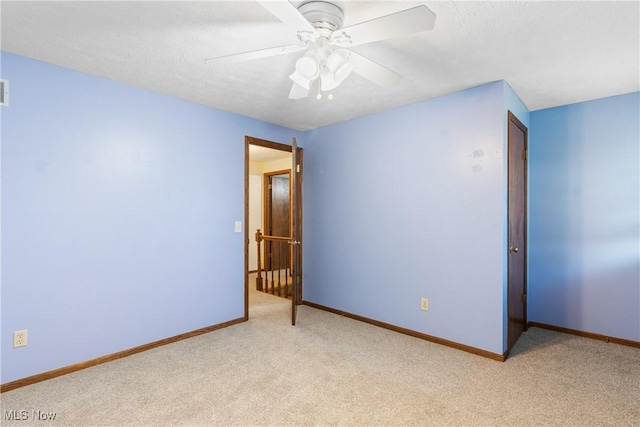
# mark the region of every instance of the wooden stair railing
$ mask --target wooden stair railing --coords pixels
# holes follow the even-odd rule
[[[293,281],[291,273],[291,250],[290,246],[292,239],[291,237],[270,236],[262,234],[260,228],[256,232],[255,237],[257,244],[257,267],[256,290],[287,298],[291,298]],[[263,261],[261,241],[264,242],[265,256]]]

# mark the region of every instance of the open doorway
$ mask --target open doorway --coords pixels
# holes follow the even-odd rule
[[[296,150],[296,164],[294,168],[293,146],[249,137],[245,137],[245,318],[249,318],[250,301],[265,299],[257,296],[256,291],[274,294],[289,298],[288,304],[291,305],[295,287],[301,296],[301,280],[297,281],[297,288],[293,283],[293,261],[301,258],[291,256],[295,248],[300,253],[300,238],[294,239],[293,229],[295,225],[298,237],[301,230],[301,209],[294,209],[293,197],[301,198],[301,191],[300,178],[301,149]],[[264,277],[265,269],[273,275],[268,283]],[[301,279],[301,271],[295,276]],[[294,187],[297,191],[294,195]]]

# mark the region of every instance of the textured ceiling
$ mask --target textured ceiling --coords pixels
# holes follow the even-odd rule
[[[1,50],[14,53],[299,130],[307,130],[503,79],[510,84],[530,110],[535,110],[640,90],[640,2],[564,2],[336,1],[345,13],[345,26],[425,3],[437,16],[435,30],[355,47],[355,51],[403,75],[401,83],[393,88],[382,88],[353,73],[335,92],[334,100],[309,98],[295,101],[287,99],[291,83],[288,78],[300,53],[221,66],[203,63],[205,58],[287,44],[297,44],[296,36],[259,4],[253,1],[61,2],[1,1]]]
[[[249,152],[250,160],[258,162],[268,162],[292,157],[292,154],[289,152],[278,150],[256,145],[250,144],[249,147]]]

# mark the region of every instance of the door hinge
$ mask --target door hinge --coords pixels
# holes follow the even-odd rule
[[[300,166],[298,163],[296,166],[296,172],[299,173],[300,171]]]
[[[522,303],[525,304],[526,304],[527,300],[527,296],[526,294],[522,294]]]
[[[272,184],[268,184],[268,189],[271,190],[272,188]]]
[[[527,160],[527,151],[526,149],[522,151],[522,158],[523,160]]]

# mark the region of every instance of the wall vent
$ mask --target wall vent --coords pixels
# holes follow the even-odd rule
[[[8,106],[9,104],[9,84],[8,80],[0,79],[0,106]]]

